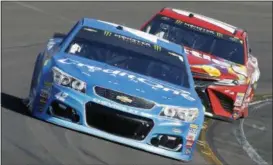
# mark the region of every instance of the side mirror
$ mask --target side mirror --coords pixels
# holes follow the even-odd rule
[[[53,38],[62,38],[62,39],[66,37],[66,34],[57,32],[53,34]]]

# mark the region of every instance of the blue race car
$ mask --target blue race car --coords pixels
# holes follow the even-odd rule
[[[49,41],[45,50],[38,55],[35,65],[29,96],[24,102],[27,106],[29,112],[35,117],[65,127],[90,134],[168,157],[185,161],[190,161],[204,120],[204,111],[203,106],[194,88],[194,84],[187,59],[181,46],[175,44],[140,31],[112,23],[87,18],[83,18],[77,22],[67,35],[56,34]]]

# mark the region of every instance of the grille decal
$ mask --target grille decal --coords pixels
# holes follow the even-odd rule
[[[94,89],[97,95],[115,102],[121,104],[137,108],[148,109],[152,109],[155,105],[155,103],[148,101],[144,99],[133,96],[131,96],[127,94],[116,91],[109,89],[104,88],[96,86]]]

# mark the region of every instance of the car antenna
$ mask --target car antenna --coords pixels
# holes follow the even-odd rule
[[[191,12],[189,15],[190,18],[194,17],[194,16]]]

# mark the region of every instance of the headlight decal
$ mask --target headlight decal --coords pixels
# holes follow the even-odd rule
[[[247,75],[246,68],[243,66],[239,66],[233,65],[232,68],[232,70],[236,73],[241,75],[245,77],[247,77]]]
[[[215,84],[224,85],[232,86],[245,84],[246,80],[240,80],[226,79],[222,79],[217,81],[216,80]]]
[[[166,117],[180,120],[186,122],[191,122],[195,121],[198,116],[199,112],[200,111],[196,108],[186,108],[170,106],[167,106],[163,108],[160,114],[160,116],[162,116]]]
[[[64,86],[69,87],[77,91],[84,93],[86,92],[86,83],[80,80],[79,80],[72,76],[64,72],[58,68],[57,67],[53,67],[52,72],[53,70],[53,80],[56,84]]]

